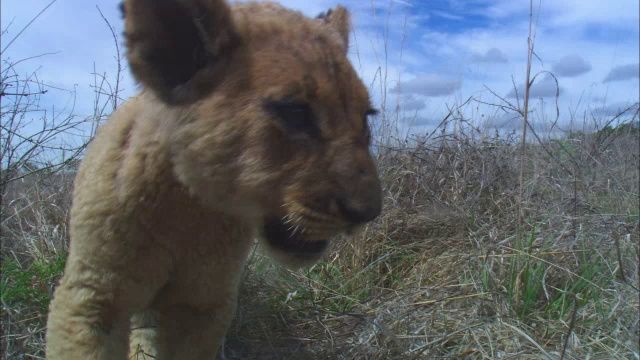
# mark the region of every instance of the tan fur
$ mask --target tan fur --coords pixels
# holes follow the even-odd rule
[[[235,311],[238,283],[253,239],[260,236],[278,259],[294,267],[318,261],[323,251],[309,251],[309,244],[318,244],[373,219],[380,212],[380,185],[368,147],[366,114],[370,107],[367,91],[347,60],[349,16],[341,6],[322,17],[310,19],[272,3],[240,3],[229,7],[223,0],[125,0],[125,34],[132,73],[145,89],[116,110],[89,146],[75,181],[70,227],[71,248],[64,275],[55,292],[48,321],[47,359],[125,359],[139,348],[161,359],[212,359],[217,353]],[[270,103],[292,98],[310,106],[317,133],[296,132],[268,107]],[[134,328],[131,350],[129,346],[130,328]]]

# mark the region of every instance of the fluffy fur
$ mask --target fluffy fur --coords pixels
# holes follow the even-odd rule
[[[349,14],[342,6],[312,20],[273,3],[240,3],[230,6],[224,0],[126,0],[124,4],[128,62],[143,91],[116,110],[89,146],[75,181],[70,226],[70,253],[63,278],[55,292],[48,321],[47,359],[123,359],[140,348],[162,359],[211,359],[216,355],[235,310],[238,284],[252,241],[257,235],[278,259],[293,267],[317,262],[331,238],[374,219],[381,210],[381,189],[369,148],[367,117],[371,112],[368,93],[347,59]],[[134,332],[131,350],[128,342],[132,327]]]

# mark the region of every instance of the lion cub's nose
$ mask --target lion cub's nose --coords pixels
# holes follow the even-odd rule
[[[337,200],[338,207],[343,217],[350,222],[357,224],[364,223],[374,220],[381,212],[382,204],[381,191],[373,191],[368,192],[367,196],[361,199],[345,197],[339,197]]]

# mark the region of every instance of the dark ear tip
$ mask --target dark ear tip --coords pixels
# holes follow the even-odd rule
[[[324,19],[329,17],[332,13],[332,9],[330,9],[325,12],[322,12],[316,16],[316,19]]]
[[[124,1],[121,1],[118,6],[121,13],[121,16],[123,20],[126,16],[126,11]]]

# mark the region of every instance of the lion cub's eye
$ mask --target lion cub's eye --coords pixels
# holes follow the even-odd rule
[[[367,110],[365,114],[367,118],[368,117],[371,116],[375,116],[379,114],[379,110],[377,109],[371,108]]]
[[[320,135],[319,129],[317,126],[315,117],[310,107],[307,103],[301,102],[291,99],[286,98],[286,99],[274,101],[270,101],[266,103],[266,109],[281,120],[288,132],[292,135],[300,135],[304,134],[316,137]]]

